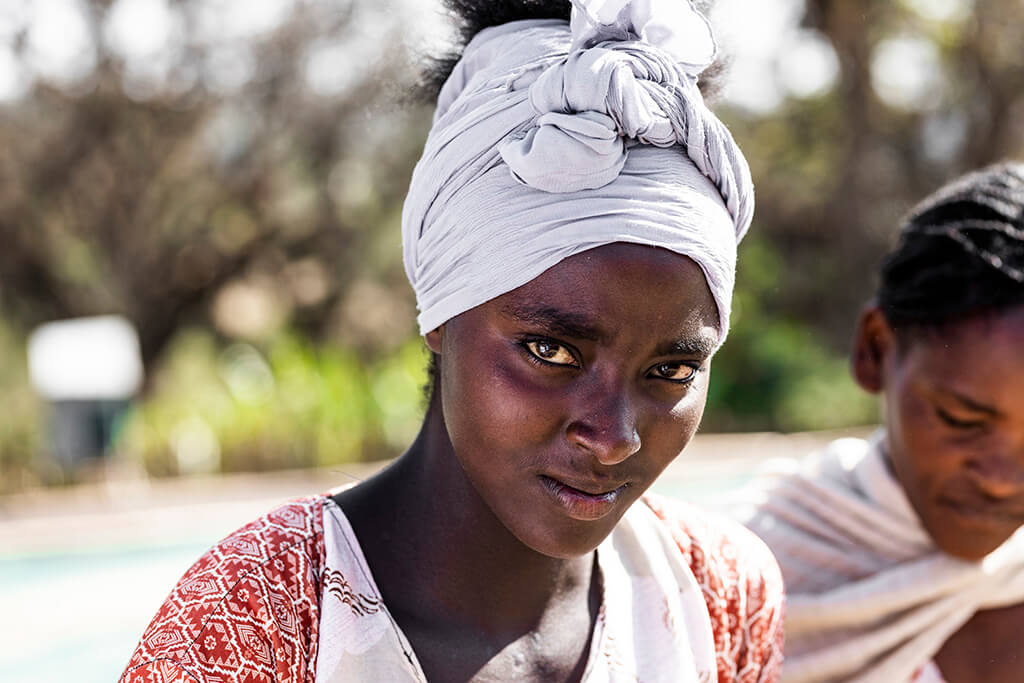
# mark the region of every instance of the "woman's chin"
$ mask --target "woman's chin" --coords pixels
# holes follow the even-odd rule
[[[535,552],[551,558],[569,560],[580,558],[593,552],[612,532],[623,514],[613,513],[599,520],[583,522],[575,520],[568,520],[560,524],[539,524],[521,531],[510,529],[521,543]]]

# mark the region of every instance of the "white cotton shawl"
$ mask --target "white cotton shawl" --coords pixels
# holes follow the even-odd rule
[[[588,660],[581,678],[586,683],[704,683],[716,679],[716,659],[713,627],[702,589],[666,527],[646,504],[639,502],[632,506],[596,551],[602,578],[601,606],[589,648]],[[340,507],[328,498],[324,511],[325,566],[322,575],[319,640],[316,668],[316,683],[382,682],[387,683],[425,683],[426,677],[409,641],[391,615],[378,588],[351,525]]]
[[[741,513],[742,521],[765,541],[779,561],[787,591],[786,652],[782,681],[792,683],[835,681],[866,683],[904,683],[929,664],[944,642],[978,611],[1024,602],[1024,532],[1019,532],[980,562],[961,561],[939,551],[923,528],[902,489],[885,462],[883,433],[869,440],[841,439],[787,472],[771,475],[753,496],[753,505]]]
[[[421,332],[425,334],[458,314],[527,283],[568,256],[612,242],[628,242],[662,247],[690,257],[702,268],[719,311],[720,343],[727,332],[738,242],[751,223],[754,194],[746,162],[725,126],[706,108],[697,87],[697,76],[714,59],[716,47],[708,22],[685,0],[574,0],[572,21],[527,19],[483,30],[471,41],[440,94],[434,123],[412,179],[403,212],[403,253],[406,272],[416,294]]]

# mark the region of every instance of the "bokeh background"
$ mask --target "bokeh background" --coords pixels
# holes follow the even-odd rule
[[[7,570],[7,598],[57,565],[82,566],[81,557],[25,541],[69,521],[53,512],[102,499],[115,508],[131,489],[138,499],[191,499],[187,483],[235,473],[218,491],[254,490],[271,500],[266,481],[302,481],[294,472],[357,473],[358,464],[395,456],[412,438],[421,418],[425,355],[414,326],[415,305],[401,265],[399,218],[407,182],[429,126],[431,107],[414,98],[423,56],[442,54],[451,38],[450,23],[434,0],[0,0],[0,494],[0,574]],[[859,307],[870,297],[881,256],[893,242],[900,217],[915,201],[957,173],[1024,152],[1024,53],[1020,46],[1024,7],[1018,0],[717,0],[712,14],[729,68],[716,107],[747,154],[757,186],[757,214],[741,250],[733,332],[715,361],[703,432],[800,432],[872,424],[879,407],[848,378],[846,350]],[[53,321],[112,314],[124,317],[136,331],[141,380],[136,391],[119,401],[62,401],[43,395],[30,378],[27,348],[34,329]],[[191,557],[208,536],[183,534],[193,524],[154,527]],[[92,440],[77,450],[56,437],[77,420]],[[98,572],[121,575],[140,555],[108,555]],[[37,675],[41,653],[3,661]],[[112,661],[126,661],[133,639],[113,644]],[[284,472],[257,480],[236,473]],[[207,530],[214,539],[231,527]],[[95,522],[110,527],[113,513]]]

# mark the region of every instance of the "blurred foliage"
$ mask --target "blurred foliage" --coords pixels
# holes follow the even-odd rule
[[[785,431],[829,429],[874,422],[878,415],[877,402],[854,384],[849,374],[846,355],[829,350],[813,325],[771,313],[765,303],[777,299],[779,273],[785,269],[785,263],[764,235],[752,234],[741,246],[737,289],[733,304],[733,327],[727,342],[713,359],[709,393],[703,426],[704,431],[749,431],[769,428]]]
[[[3,398],[3,408],[0,412],[0,493],[21,488],[36,483],[36,478],[49,467],[42,454],[46,451],[42,448],[45,414],[29,383],[24,340],[0,321],[0,394]]]
[[[258,346],[243,342],[224,343],[208,330],[190,327],[177,334],[153,374],[147,394],[120,419],[112,451],[114,466],[136,469],[140,465],[153,477],[308,467],[326,467],[396,456],[415,438],[425,408],[426,350],[419,338],[411,338],[392,352],[368,362],[350,349],[331,344],[315,344],[289,330]],[[4,367],[0,373],[0,388],[6,400],[0,419],[0,494],[39,485],[72,481],[91,472],[61,472],[54,464],[45,435],[46,407],[33,395],[23,363]],[[24,348],[0,328],[0,355],[14,359],[24,358]]]
[[[418,338],[409,341],[392,354],[367,364],[349,349],[325,345],[315,346],[294,333],[283,333],[261,349],[240,342],[223,347],[207,332],[194,328],[179,334],[156,374],[148,397],[128,418],[118,448],[140,457],[150,473],[158,476],[223,471],[262,470],[289,467],[323,467],[395,455],[414,439],[422,418],[422,387],[425,383],[425,350]]]
[[[65,479],[48,459],[46,408],[31,394],[25,369],[24,338],[41,321],[103,313],[121,313],[139,329],[148,380],[143,395],[123,422],[115,450],[155,475],[325,465],[394,454],[412,439],[420,411],[423,353],[415,332],[413,300],[402,270],[399,227],[402,198],[430,120],[430,108],[401,101],[415,79],[415,56],[405,47],[426,30],[412,2],[355,0],[39,0],[14,0],[0,8],[0,63],[20,65],[25,91],[0,107],[0,387],[0,490]],[[704,429],[812,429],[872,421],[878,409],[848,378],[845,353],[856,314],[870,294],[880,257],[892,242],[900,215],[916,200],[956,173],[1024,151],[1024,52],[1018,48],[1024,8],[1018,0],[777,0],[798,7],[800,28],[834,57],[836,77],[814,93],[789,93],[768,110],[747,109],[727,99],[716,105],[750,160],[759,195],[755,224],[741,249],[733,331],[715,362]],[[39,7],[77,7],[81,29],[62,23],[55,44],[64,49],[65,72],[40,61]],[[917,85],[900,82],[901,66],[917,64]],[[160,34],[149,24],[157,14],[172,28]]]
[[[128,317],[139,331],[144,363],[153,364],[179,329],[190,324],[211,325],[231,337],[260,337],[287,323],[314,340],[337,338],[344,343],[373,343],[360,307],[349,295],[371,285],[386,304],[398,297],[392,317],[367,323],[386,326],[399,345],[413,328],[398,246],[398,210],[429,119],[426,108],[399,104],[400,84],[412,81],[415,65],[400,48],[381,60],[377,44],[358,67],[336,64],[329,71],[336,81],[325,84],[314,68],[322,44],[360,56],[359,40],[404,45],[407,25],[370,2],[310,2],[296,4],[275,28],[254,32],[244,16],[269,4],[183,0],[164,7],[186,27],[153,56],[123,56],[127,36],[95,43],[94,69],[71,84],[43,80],[21,101],[0,111],[0,307],[23,328],[48,320],[114,312]],[[96,1],[79,17],[99,33],[118,35],[106,21],[140,3]],[[24,59],[30,62],[33,24],[28,24]],[[167,59],[156,75],[139,65]],[[46,0],[69,11],[82,3]],[[208,36],[214,30],[243,37]]]
[[[1024,155],[1024,51],[1019,49],[1019,29],[1024,23],[1024,4],[1014,0],[805,0],[801,13],[801,29],[826,43],[838,62],[835,80],[827,89],[810,97],[791,95],[770,111],[751,111],[725,104],[718,108],[749,160],[757,191],[757,208],[751,234],[740,248],[734,329],[715,361],[705,429],[811,429],[843,426],[877,420],[875,401],[863,395],[848,376],[846,355],[859,310],[872,295],[881,258],[895,241],[900,218],[911,205],[957,174],[1003,159]]]
[[[857,311],[873,290],[881,255],[893,244],[899,219],[914,203],[955,175],[1004,158],[1024,156],[1024,50],[1019,49],[1019,30],[1024,24],[1024,5],[1017,0],[806,0],[801,24],[827,41],[837,57],[838,75],[828,91],[811,98],[788,97],[770,114],[720,108],[749,160],[757,189],[757,209],[752,233],[766,240],[784,265],[773,273],[777,287],[763,303],[768,314],[808,325],[830,352],[845,351]]]

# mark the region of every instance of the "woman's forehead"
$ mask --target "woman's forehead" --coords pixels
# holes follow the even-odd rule
[[[909,334],[909,349],[917,348],[920,352],[929,356],[938,356],[953,354],[961,357],[978,354],[984,355],[1002,347],[1014,351],[1024,348],[1024,304],[1002,311],[985,311],[973,316],[965,317],[931,329],[926,328],[920,332]],[[1024,355],[1019,361],[1024,365]]]
[[[575,338],[597,340],[600,336],[618,334],[623,326],[638,325],[652,333],[695,339],[710,336],[713,344],[718,338],[717,308],[702,270],[689,258],[661,248],[632,244],[615,243],[603,246],[569,257],[524,285],[495,299],[494,305],[504,316],[555,331],[560,331]]]
[[[983,400],[986,404],[1004,397],[1007,404],[1019,404],[1019,388],[1024,381],[1024,356],[1020,351],[1024,346],[1024,307],[1018,307],[1008,312],[971,318],[929,334],[920,335],[910,343],[908,359],[912,371],[928,379],[927,384],[937,391]]]

